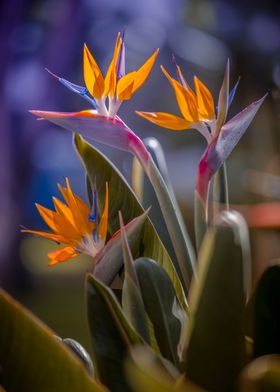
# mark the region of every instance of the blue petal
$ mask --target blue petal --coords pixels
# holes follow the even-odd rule
[[[98,239],[98,228],[99,218],[98,204],[98,200],[96,188],[96,184],[94,184],[93,191],[93,202],[91,211],[88,217],[89,221],[93,223],[95,223],[95,227],[93,231],[93,237],[96,242]]]
[[[88,95],[88,91],[86,87],[77,85],[68,81],[67,80],[60,77],[59,77],[46,68],[46,71],[52,75],[54,77],[62,84],[70,90],[75,93],[78,94],[89,102],[91,103],[95,110],[97,108],[96,101]]]
[[[228,106],[229,108],[233,100],[238,86],[240,81],[240,77],[239,77],[235,85],[231,91],[230,92],[228,98]]]

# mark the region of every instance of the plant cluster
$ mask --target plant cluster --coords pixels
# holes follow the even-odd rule
[[[80,344],[71,339],[60,339],[3,291],[0,292],[0,384],[9,391],[165,391],[280,391],[279,298],[280,267],[275,264],[264,273],[253,296],[251,290],[250,249],[248,229],[245,221],[239,213],[230,209],[225,162],[253,119],[265,97],[253,103],[227,122],[227,113],[237,89],[238,81],[231,91],[229,85],[229,61],[227,64],[217,104],[209,90],[199,78],[194,77],[194,89],[189,85],[175,60],[176,79],[162,67],[163,72],[174,91],[182,117],[162,112],[135,112],[142,117],[158,125],[173,130],[197,129],[206,140],[206,148],[198,165],[195,192],[195,247],[191,241],[167,175],[163,152],[155,139],[141,140],[117,114],[122,102],[130,99],[146,80],[155,62],[158,50],[137,70],[126,74],[124,36],[118,34],[113,57],[105,77],[88,48],[84,47],[84,74],[85,88],[53,75],[66,87],[92,104],[92,109],[74,113],[31,111],[34,115],[52,122],[72,132],[75,149],[85,169],[88,198],[87,203],[74,193],[67,177],[64,185],[57,185],[64,200],[53,198],[54,210],[36,204],[38,211],[51,231],[22,230],[63,244],[48,254],[50,267],[69,260],[82,253],[92,258],[92,271],[86,274],[85,285],[88,320],[94,355],[92,359]],[[144,174],[148,178],[155,192],[176,256],[171,257],[141,202],[145,189]],[[106,144],[133,154],[132,188],[111,161],[83,138]],[[254,340],[245,327],[249,305],[254,308]],[[113,290],[111,286],[117,276],[121,284],[120,290]]]

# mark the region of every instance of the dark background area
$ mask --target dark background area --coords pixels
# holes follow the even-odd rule
[[[241,80],[229,118],[268,91],[269,95],[253,123],[228,161],[230,196],[232,203],[249,204],[259,202],[278,201],[280,197],[280,135],[279,131],[280,75],[280,3],[276,1],[215,1],[199,0],[189,1],[157,0],[92,0],[29,1],[11,0],[0,2],[0,92],[1,96],[0,115],[1,142],[0,147],[0,284],[51,326],[60,336],[77,338],[87,346],[87,339],[83,295],[83,275],[91,266],[90,260],[80,259],[52,268],[47,268],[47,252],[54,247],[51,242],[20,234],[20,225],[39,230],[45,228],[34,206],[35,201],[51,208],[51,196],[58,194],[56,184],[69,177],[76,193],[84,195],[84,174],[72,146],[71,134],[45,122],[38,122],[27,110],[34,109],[65,111],[76,111],[88,108],[87,103],[64,88],[43,69],[45,68],[77,84],[83,84],[82,65],[82,43],[87,43],[104,73],[112,55],[116,34],[124,29],[126,38],[127,70],[137,69],[157,47],[161,48],[156,64],[147,82],[134,96],[132,100],[122,105],[119,114],[140,137],[154,136],[159,139],[165,150],[171,179],[191,232],[193,223],[193,194],[196,165],[206,144],[197,131],[173,132],[154,126],[135,115],[134,110],[163,111],[179,114],[175,98],[158,65],[163,64],[172,72],[171,54],[175,56],[190,84],[195,73],[207,84],[217,99],[227,58],[231,60],[231,85],[241,76]],[[271,258],[280,256],[279,231],[266,229],[251,231],[255,279]],[[127,175],[130,157],[113,149],[99,146]]]

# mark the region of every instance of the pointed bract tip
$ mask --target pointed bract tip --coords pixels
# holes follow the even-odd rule
[[[122,230],[124,229],[124,224],[123,217],[120,209],[118,212],[120,226],[121,231]]]
[[[60,77],[55,74],[49,70],[49,69],[45,67],[45,72],[46,70],[49,74],[57,79],[60,79]]]
[[[119,34],[120,34],[120,39],[121,37],[122,41],[124,41],[125,31],[126,33],[126,28],[124,27]]]

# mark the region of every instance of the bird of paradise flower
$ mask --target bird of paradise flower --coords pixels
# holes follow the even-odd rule
[[[179,66],[175,62],[177,73],[177,80],[171,77],[162,65],[161,69],[173,88],[182,117],[177,116],[173,114],[162,112],[150,112],[136,111],[138,115],[162,127],[177,131],[188,129],[196,129],[203,135],[207,142],[207,146],[198,165],[196,184],[196,206],[201,216],[201,210],[205,216],[206,224],[208,219],[208,210],[207,205],[210,180],[225,162],[228,157],[250,124],[264,100],[266,95],[259,100],[254,102],[226,123],[225,123],[229,107],[234,97],[239,81],[236,84],[233,89],[229,92],[229,70],[230,68],[228,60],[222,85],[219,94],[217,109],[216,110],[213,97],[210,91],[206,86],[198,77],[194,76],[194,82],[195,90],[193,90],[187,82]],[[198,241],[200,243],[199,237],[203,237],[204,228],[201,233],[196,229]]]

